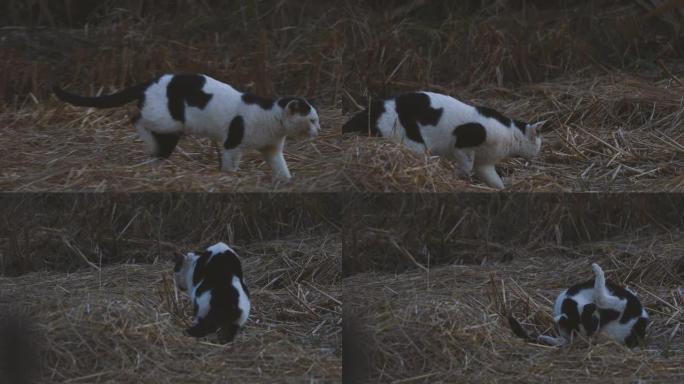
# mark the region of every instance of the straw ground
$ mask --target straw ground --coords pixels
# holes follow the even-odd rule
[[[512,117],[526,121],[548,120],[544,127],[542,153],[530,163],[520,159],[505,159],[498,168],[507,181],[507,191],[550,191],[554,192],[595,191],[605,192],[620,191],[684,191],[684,106],[683,87],[672,80],[659,81],[658,77],[646,76],[643,72],[581,76],[510,88],[489,86],[477,91],[454,88],[447,90],[446,94],[461,95],[466,102],[493,107]],[[469,179],[456,177],[455,165],[435,156],[416,154],[385,139],[345,135],[343,142],[344,177],[350,189],[364,191],[442,192],[451,191],[486,191],[492,190],[475,177]]]
[[[124,2],[109,0],[96,3],[83,1],[53,2],[5,1],[0,18],[0,62],[0,188],[13,191],[72,190],[317,191],[490,191],[478,180],[455,179],[452,164],[430,157],[418,156],[383,140],[338,137],[343,121],[367,102],[367,95],[380,98],[422,89],[447,93],[470,102],[491,106],[521,120],[548,120],[542,156],[529,164],[509,159],[499,166],[513,191],[684,191],[682,142],[682,23],[684,16],[675,0],[624,0],[557,2],[533,0],[518,2],[484,1],[432,2],[413,0],[318,2],[260,0],[220,4],[209,1],[180,1],[162,4],[156,0]],[[176,154],[157,169],[148,164],[128,122],[130,113],[62,109],[51,101],[50,85],[57,83],[77,92],[91,95],[145,81],[161,73],[204,73],[260,95],[289,94],[311,97],[322,110],[323,135],[318,140],[288,144],[286,155],[296,179],[291,185],[272,185],[269,172],[258,157],[248,156],[238,176],[219,174],[217,160],[210,143],[185,140]]]
[[[219,146],[206,139],[185,137],[168,160],[155,160],[143,154],[143,146],[130,122],[133,109],[103,111],[59,105],[56,101],[43,104],[30,106],[0,115],[0,133],[4,138],[0,144],[0,151],[4,153],[0,189],[7,191],[29,192],[34,191],[151,191],[237,192],[277,191],[281,192],[332,191],[340,189],[337,169],[340,155],[339,136],[334,130],[340,120],[340,114],[332,110],[320,110],[322,130],[316,139],[288,140],[285,149],[285,157],[293,177],[293,181],[285,183],[272,181],[272,170],[266,165],[258,151],[246,152],[238,172],[226,173],[219,170]]]
[[[234,341],[226,346],[215,344],[213,339],[196,340],[183,334],[191,315],[191,306],[186,298],[175,294],[171,280],[172,263],[138,264],[120,264],[82,269],[72,273],[48,271],[30,273],[17,277],[1,277],[2,295],[0,306],[5,315],[13,313],[31,319],[34,330],[33,338],[43,359],[38,382],[134,382],[157,383],[186,382],[300,382],[304,378],[313,382],[339,382],[341,373],[341,310],[339,272],[340,247],[336,235],[300,237],[238,245],[236,249],[242,258],[246,282],[252,292],[252,311],[249,321]],[[174,251],[179,252],[188,249],[179,247]]]
[[[366,272],[344,278],[344,319],[354,319],[354,336],[363,341],[356,346],[358,370],[346,367],[356,378],[371,377],[366,382],[424,383],[447,382],[561,382],[568,383],[681,382],[684,378],[684,338],[681,327],[684,317],[684,288],[681,284],[684,267],[682,232],[678,231],[640,238],[622,237],[585,243],[572,248],[547,245],[512,257],[501,249],[472,255],[473,264],[446,265],[396,274]],[[509,309],[530,331],[553,332],[552,306],[556,295],[569,285],[591,278],[590,262],[598,262],[607,272],[608,278],[629,286],[637,292],[652,318],[646,347],[630,350],[607,339],[579,339],[564,349],[523,342],[513,335],[505,319]]]

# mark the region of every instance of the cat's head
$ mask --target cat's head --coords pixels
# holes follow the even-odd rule
[[[530,160],[536,157],[540,153],[541,149],[542,141],[541,128],[545,122],[545,121],[534,123],[515,122],[515,124],[524,126],[524,130],[521,129],[525,138],[521,142],[519,154],[526,159]]]
[[[302,98],[283,97],[278,102],[282,109],[282,123],[288,137],[297,137],[306,136],[313,137],[317,136],[320,130],[320,123],[317,111],[310,102]]]
[[[187,254],[181,255],[177,255],[175,258],[175,263],[173,272],[173,276],[175,284],[183,291],[189,290],[188,283],[191,279],[195,264],[199,256],[192,252],[188,252]]]

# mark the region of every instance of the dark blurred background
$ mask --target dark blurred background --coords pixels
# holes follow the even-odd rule
[[[0,194],[0,276],[14,276],[40,270],[72,271],[89,267],[89,262],[97,266],[118,263],[147,263],[172,261],[175,254],[200,248],[222,240],[238,247],[248,243],[292,238],[303,239],[338,232],[341,207],[336,196],[329,194],[172,194],[126,194],[72,193],[68,194]]]
[[[456,194],[375,194],[359,195],[343,210],[343,274],[347,276],[362,272],[379,271],[396,273],[419,268],[423,269],[446,264],[480,264],[493,261],[506,262],[530,256],[560,255],[572,258],[589,254],[600,248],[602,257],[611,256],[617,259],[639,258],[642,253],[658,257],[666,253],[680,258],[678,270],[672,272],[684,277],[684,255],[678,254],[679,250],[663,244],[680,243],[684,236],[684,194],[586,194],[514,193],[504,194],[460,193]]]
[[[679,0],[577,0],[569,1],[521,0],[510,1],[492,0],[437,1],[416,0],[340,1],[249,0],[235,1],[192,0],[162,1],[6,0],[0,3],[0,99],[6,103],[0,108],[16,105],[29,97],[44,101],[51,81],[92,93],[101,87],[118,87],[145,80],[162,72],[202,72],[259,94],[303,94],[327,105],[352,106],[355,100],[365,95],[384,96],[403,90],[424,88],[448,92],[456,88],[470,90],[486,86],[507,87],[557,78],[627,70],[665,77],[682,69],[684,2]]]

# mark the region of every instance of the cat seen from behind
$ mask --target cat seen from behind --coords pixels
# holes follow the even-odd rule
[[[251,308],[249,291],[243,280],[241,263],[236,252],[223,242],[219,242],[207,248],[204,252],[198,253],[190,252],[176,258],[173,274],[174,283],[189,296],[193,305],[193,315],[191,327],[186,330],[189,335],[197,338],[206,336],[217,331],[219,342],[224,343],[232,341],[239,330],[246,322]]]

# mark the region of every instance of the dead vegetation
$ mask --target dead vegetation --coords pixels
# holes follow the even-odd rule
[[[95,111],[51,104],[47,106],[38,105],[0,115],[0,132],[5,138],[0,145],[0,151],[4,152],[3,169],[0,173],[0,190],[21,192],[48,191],[85,191],[100,192],[105,191],[228,192],[315,192],[336,191],[342,188],[338,174],[338,161],[340,149],[339,135],[332,131],[331,125],[340,120],[338,111],[321,111],[322,131],[316,139],[289,140],[285,148],[285,157],[293,177],[291,182],[273,181],[271,170],[257,151],[246,152],[237,173],[226,173],[219,170],[219,147],[210,141],[187,136],[180,143],[170,158],[156,161],[143,153],[143,144],[137,137],[137,133],[130,123],[130,116],[124,111]],[[29,129],[20,134],[16,132],[25,128]]]
[[[541,155],[529,163],[521,159],[506,160],[497,168],[507,181],[507,190],[531,192],[616,192],[635,191],[668,192],[684,190],[684,88],[671,80],[660,81],[630,74],[596,76],[590,79],[564,79],[513,88],[491,88],[469,94],[466,98],[471,104],[492,106],[511,116],[528,121],[547,120],[543,136],[544,141]],[[434,156],[419,155],[386,140],[345,135],[344,146],[345,179],[349,181],[353,190],[381,192],[391,191],[412,192],[485,191],[492,190],[475,177],[471,180],[457,177],[454,164]],[[455,95],[462,93],[456,90],[448,93]]]
[[[346,338],[353,339],[343,370],[358,382],[390,382],[394,383],[475,382],[680,382],[684,376],[679,366],[684,362],[684,337],[681,330],[684,296],[684,224],[681,214],[684,197],[680,194],[474,194],[398,194],[368,195],[347,206],[343,215],[343,314]],[[510,312],[532,333],[553,333],[552,303],[561,290],[592,277],[591,262],[600,263],[610,279],[629,286],[636,291],[652,317],[646,348],[630,350],[604,339],[581,340],[561,349],[524,342],[512,334],[505,316]]]
[[[395,275],[376,273],[359,274],[344,279],[344,319],[353,318],[361,326],[355,337],[365,342],[358,350],[371,361],[357,377],[371,377],[367,382],[545,382],[593,383],[646,381],[660,383],[681,381],[684,377],[680,367],[684,362],[684,340],[681,329],[684,295],[682,280],[682,232],[639,239],[624,237],[584,244],[566,256],[567,250],[548,246],[532,255],[504,262],[502,250],[478,255],[483,264],[442,266]],[[568,285],[591,278],[590,262],[598,262],[607,272],[607,276],[636,290],[652,318],[645,348],[630,350],[609,340],[577,340],[571,345],[561,349],[524,342],[513,335],[505,318],[510,308],[529,331],[553,332],[552,306],[557,294]]]
[[[447,93],[474,103],[495,107],[516,118],[534,121],[548,119],[542,157],[528,164],[516,159],[501,163],[500,170],[513,191],[680,191],[684,189],[682,133],[682,45],[681,14],[674,1],[592,0],[569,3],[541,1],[509,2],[474,0],[439,4],[422,1],[390,0],[372,4],[348,0],[331,7],[322,3],[248,1],[226,5],[211,1],[178,1],[163,7],[155,0],[123,3],[103,2],[96,7],[75,0],[63,6],[57,2],[14,3],[4,15],[7,27],[0,29],[0,126],[2,130],[0,188],[15,191],[154,191],[163,190],[186,191],[490,191],[480,181],[454,178],[452,165],[439,159],[413,155],[390,142],[339,136],[340,125],[370,97],[386,97],[405,91],[424,89]],[[116,90],[166,72],[203,72],[245,90],[265,95],[294,94],[311,97],[322,111],[323,135],[315,140],[288,143],[286,155],[296,179],[291,185],[273,184],[267,166],[255,155],[248,156],[238,175],[220,174],[211,143],[185,139],[177,153],[160,167],[148,165],[125,111],[90,111],[58,105],[49,93],[51,82],[85,94]]]
[[[339,275],[339,243],[334,236],[296,238],[240,245],[236,247],[242,258],[245,278],[252,295],[252,310],[249,321],[233,342],[225,346],[215,344],[213,339],[195,340],[182,333],[188,327],[192,309],[186,297],[174,295],[170,274],[174,265],[166,261],[155,264],[124,264],[92,268],[70,273],[43,271],[12,278],[1,277],[2,297],[0,304],[3,313],[20,313],[35,324],[35,334],[43,359],[40,382],[135,382],[158,383],[183,382],[270,382],[307,379],[313,382],[338,382],[341,374],[341,309]]]
[[[39,382],[265,382],[285,381],[338,382],[341,374],[341,246],[337,216],[339,209],[327,195],[153,194],[87,194],[17,194],[3,196],[0,205],[2,212],[0,247],[0,323],[6,316],[18,316],[34,325],[33,339],[38,349]],[[171,276],[173,256],[181,252],[196,251],[220,240],[231,243],[242,259],[245,278],[252,295],[252,310],[248,324],[228,346],[216,345],[213,338],[198,341],[183,334],[193,311],[188,299],[173,290]],[[0,382],[4,377],[0,366]]]

